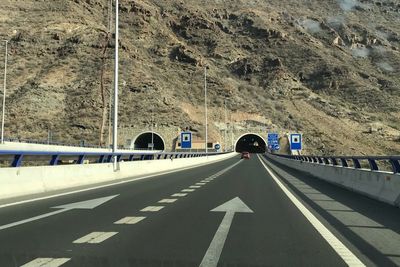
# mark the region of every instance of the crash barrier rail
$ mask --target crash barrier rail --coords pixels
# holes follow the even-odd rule
[[[127,161],[154,160],[186,158],[193,158],[209,156],[222,155],[230,152],[220,153],[207,153],[159,152],[119,152],[115,153],[109,152],[62,152],[40,151],[0,151],[0,162],[6,163],[10,161],[10,167],[21,167],[25,161],[34,162],[44,162],[39,165],[42,166],[52,166],[66,164],[102,163],[108,163],[116,161],[118,162]]]
[[[303,162],[341,167],[357,169],[367,169],[373,171],[389,171],[395,174],[400,174],[400,156],[323,156],[301,155],[291,155],[273,154],[273,155],[281,157],[295,160]]]

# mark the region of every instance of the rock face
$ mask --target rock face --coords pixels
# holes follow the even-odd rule
[[[224,119],[224,99],[227,99],[228,119],[244,128],[248,123],[256,121],[267,130],[282,132],[302,132],[307,138],[305,153],[387,154],[400,153],[398,138],[400,134],[400,44],[399,7],[397,1],[353,1],[351,5],[344,5],[342,1],[309,1],[302,3],[292,0],[251,1],[161,0],[134,0],[120,2],[120,128],[149,126],[149,114],[153,113],[157,124],[175,131],[179,128],[191,127],[200,138],[204,136],[203,103],[204,66],[208,67],[209,115],[212,138],[219,140]],[[110,0],[68,1],[2,0],[0,11],[0,39],[10,39],[6,127],[6,136],[28,139],[46,139],[50,130],[55,141],[76,143],[82,140],[94,144],[98,143],[102,121],[108,119],[113,76],[113,58],[114,42],[108,17]],[[377,123],[381,126],[379,131],[365,129]],[[3,53],[0,52],[0,69],[3,69]],[[103,134],[108,137],[108,126]]]

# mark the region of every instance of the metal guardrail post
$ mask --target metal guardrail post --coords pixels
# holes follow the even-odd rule
[[[332,165],[337,166],[338,164],[337,160],[335,159],[337,158],[331,157]]]
[[[58,164],[59,156],[60,155],[53,155],[50,161],[50,165],[54,166]]]
[[[13,167],[18,167],[22,166],[22,164],[23,154],[19,154],[17,155],[16,156],[15,154],[14,159],[11,165]]]
[[[77,162],[77,164],[83,164],[85,156],[86,155],[79,155]]]
[[[359,169],[361,169],[361,165],[358,159],[354,158],[352,158],[353,164],[354,164],[354,168]]]
[[[400,173],[400,165],[399,160],[393,159],[391,159],[389,160],[392,166],[393,171],[396,175],[396,173]]]
[[[340,158],[341,162],[343,167],[348,167],[348,163],[347,163],[346,159],[342,158]]]
[[[368,159],[369,165],[370,165],[370,169],[373,170],[378,171],[379,169],[377,164],[375,160],[373,159]]]

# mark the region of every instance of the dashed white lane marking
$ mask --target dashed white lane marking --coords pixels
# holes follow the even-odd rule
[[[145,219],[147,217],[126,217],[124,218],[123,218],[115,222],[114,224],[135,224]]]
[[[176,193],[170,196],[174,197],[183,197],[187,195],[187,193]]]
[[[38,258],[21,266],[22,267],[57,267],[62,265],[70,260],[70,258]]]
[[[181,192],[193,192],[196,190],[194,189],[185,189],[181,190]]]
[[[359,266],[365,266],[341,241],[335,236],[299,201],[274,174],[258,155],[259,160],[270,175],[276,183],[292,202],[300,211],[320,234],[337,253],[345,262],[348,266],[352,267]]]
[[[201,186],[197,185],[193,185],[188,188],[198,189],[196,188],[201,188]]]
[[[149,211],[147,212],[155,212],[160,210],[164,208],[164,206],[149,206],[147,207],[142,209],[141,211],[145,212]]]
[[[176,201],[178,199],[163,199],[159,201],[157,202],[159,203],[172,203]]]
[[[86,243],[95,244],[100,243],[117,234],[119,232],[93,232],[89,234],[74,241],[72,242],[75,243],[79,244]]]
[[[205,185],[207,183],[199,182],[197,183],[195,184],[197,185]]]
[[[207,183],[211,181],[209,180],[203,180],[200,182],[205,183]]]

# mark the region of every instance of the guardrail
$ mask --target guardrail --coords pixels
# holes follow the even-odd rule
[[[118,162],[127,161],[150,160],[171,159],[171,160],[179,158],[192,158],[208,156],[220,155],[228,153],[195,153],[163,152],[119,152],[115,153],[109,152],[58,152],[22,151],[0,151],[0,161],[5,162],[10,162],[10,167],[21,167],[24,161],[43,162],[47,162],[47,164],[42,164],[41,166],[51,165],[52,166],[63,164],[73,164],[96,163],[108,163],[112,162],[115,157]]]
[[[372,171],[384,171],[385,163],[389,163],[388,166],[394,174],[400,174],[400,156],[323,156],[301,155],[291,155],[273,154],[273,155],[281,157],[295,160],[299,161],[325,165],[335,166],[348,168],[359,169],[365,169],[364,167]]]

